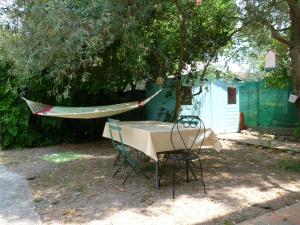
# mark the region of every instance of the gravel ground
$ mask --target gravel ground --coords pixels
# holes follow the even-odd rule
[[[294,203],[300,198],[300,174],[284,171],[278,167],[278,161],[284,158],[291,158],[300,159],[300,154],[291,155],[282,152],[245,145],[241,145],[228,141],[222,141],[223,149],[220,154],[211,149],[206,149],[201,153],[204,169],[204,177],[207,187],[207,194],[203,193],[201,182],[193,180],[189,183],[185,182],[183,169],[178,175],[175,200],[172,199],[171,176],[165,176],[162,182],[162,188],[156,193],[155,186],[155,179],[154,162],[145,162],[147,174],[152,178],[146,181],[143,177],[131,176],[125,186],[121,184],[126,173],[125,169],[115,178],[111,177],[115,169],[112,165],[116,154],[109,141],[101,141],[100,143],[73,145],[66,144],[58,146],[30,149],[25,149],[21,151],[6,151],[0,152],[0,162],[28,179],[31,187],[38,212],[44,224],[183,224],[199,224],[203,225],[216,224],[222,224],[231,225]],[[62,151],[73,151],[84,154],[84,158],[78,161],[61,164],[54,164],[38,159],[43,154],[61,152]],[[200,178],[200,169],[195,171]]]

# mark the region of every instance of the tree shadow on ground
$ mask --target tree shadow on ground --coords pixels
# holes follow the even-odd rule
[[[177,171],[176,188],[176,199],[172,200],[171,173],[169,169],[162,182],[162,187],[156,192],[155,187],[155,173],[153,169],[147,170],[150,180],[144,179],[135,175],[131,177],[125,185],[121,185],[127,169],[122,170],[115,179],[111,177],[114,171],[113,163],[116,153],[112,148],[110,143],[105,140],[99,143],[80,145],[65,145],[36,150],[27,150],[33,155],[26,160],[11,166],[18,172],[36,177],[30,183],[39,213],[44,222],[75,223],[126,224],[159,224],[163,223],[172,224],[222,224],[226,221],[240,222],[292,203],[300,196],[300,174],[284,172],[277,167],[277,163],[285,154],[266,149],[258,149],[252,146],[232,144],[228,145],[220,154],[210,149],[204,149],[201,154],[204,167],[204,177],[209,193],[204,194],[201,182],[191,179],[190,183],[185,183],[185,170]],[[84,159],[59,165],[52,164],[36,158],[45,153],[70,150],[88,155]],[[195,168],[196,175],[200,177],[200,168]]]

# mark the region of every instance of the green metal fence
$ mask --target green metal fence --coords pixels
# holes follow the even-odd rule
[[[298,120],[297,117],[296,108],[294,104],[288,102],[288,99],[291,92],[291,87],[286,88],[284,89],[266,88],[263,80],[258,82],[249,82],[245,83],[240,86],[240,111],[244,113],[245,119],[245,124],[254,126],[277,127],[293,127]]]

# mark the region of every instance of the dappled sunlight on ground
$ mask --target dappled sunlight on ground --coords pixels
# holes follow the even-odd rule
[[[121,211],[117,210],[112,211],[110,214],[99,223],[99,220],[95,220],[90,222],[89,224],[132,224],[134,220],[134,224],[192,224],[206,221],[221,215],[225,214],[228,210],[226,206],[221,203],[213,202],[207,199],[203,195],[203,198],[194,198],[190,196],[186,195],[182,195],[174,200],[170,200],[172,199],[158,201],[154,204],[146,208],[125,209]],[[198,210],[203,209],[205,210]]]
[[[143,163],[148,166],[146,170],[151,179],[146,181],[143,177],[131,176],[125,186],[121,184],[128,170],[123,168],[116,178],[111,178],[114,171],[113,163],[116,153],[112,148],[110,142],[104,141],[100,143],[73,145],[68,144],[44,148],[30,149],[18,152],[10,151],[2,153],[0,161],[12,169],[23,175],[33,179],[29,180],[38,211],[44,224],[184,224],[223,224],[227,221],[234,223],[240,222],[293,203],[300,198],[300,174],[282,171],[278,166],[278,161],[283,158],[290,157],[300,159],[299,155],[291,156],[281,152],[245,145],[239,145],[229,141],[222,142],[223,150],[220,154],[211,149],[204,149],[201,154],[204,168],[204,176],[208,193],[204,194],[201,182],[191,179],[190,183],[186,183],[184,170],[177,170],[176,200],[172,200],[171,171],[167,171],[161,182],[162,186],[158,192],[155,189],[155,178],[154,163],[143,159]],[[43,155],[62,151],[73,151],[84,155],[83,159],[58,165],[43,161],[37,158]],[[196,175],[200,177],[200,168],[195,168]]]

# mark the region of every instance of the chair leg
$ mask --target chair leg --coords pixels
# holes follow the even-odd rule
[[[163,175],[164,170],[163,172],[163,170],[164,166],[165,168],[168,160],[167,158],[164,163],[161,167],[160,175],[158,183],[160,187],[160,182]]]
[[[186,165],[186,174],[187,182],[189,182],[189,169],[190,165],[189,167],[189,161],[187,160],[185,161]]]
[[[119,159],[121,155],[121,153],[119,152],[115,160],[114,161],[113,166],[116,166],[117,162]]]
[[[175,159],[173,162],[173,175],[172,184],[173,182],[172,187],[172,191],[173,199],[175,199]]]
[[[204,188],[204,193],[206,193],[206,189],[203,177],[202,165],[201,160],[202,159],[198,158],[200,166],[201,178],[202,183]]]
[[[160,186],[160,180],[159,175],[160,171],[159,166],[159,155],[156,156],[158,156],[158,160],[156,161],[155,166],[156,168],[155,169],[156,175],[155,173],[156,185],[156,191],[158,191],[158,189]]]
[[[139,178],[141,174],[142,175],[146,178],[145,179],[149,180],[149,177],[145,174],[147,173],[145,173],[140,169],[138,167],[138,171],[135,167],[132,167],[132,169],[135,173],[139,175]]]
[[[123,186],[125,184],[127,180],[130,176],[134,170],[133,168],[132,168],[128,175],[127,175],[122,183]]]
[[[144,172],[140,171],[139,174],[142,174],[148,181],[149,179],[149,178]]]
[[[189,164],[189,168],[192,174],[195,179],[195,180],[199,180],[198,179],[195,173],[191,164],[193,163]]]
[[[124,162],[122,162],[122,163],[117,169],[114,173],[112,177],[114,178],[117,174],[122,166],[123,166]]]

